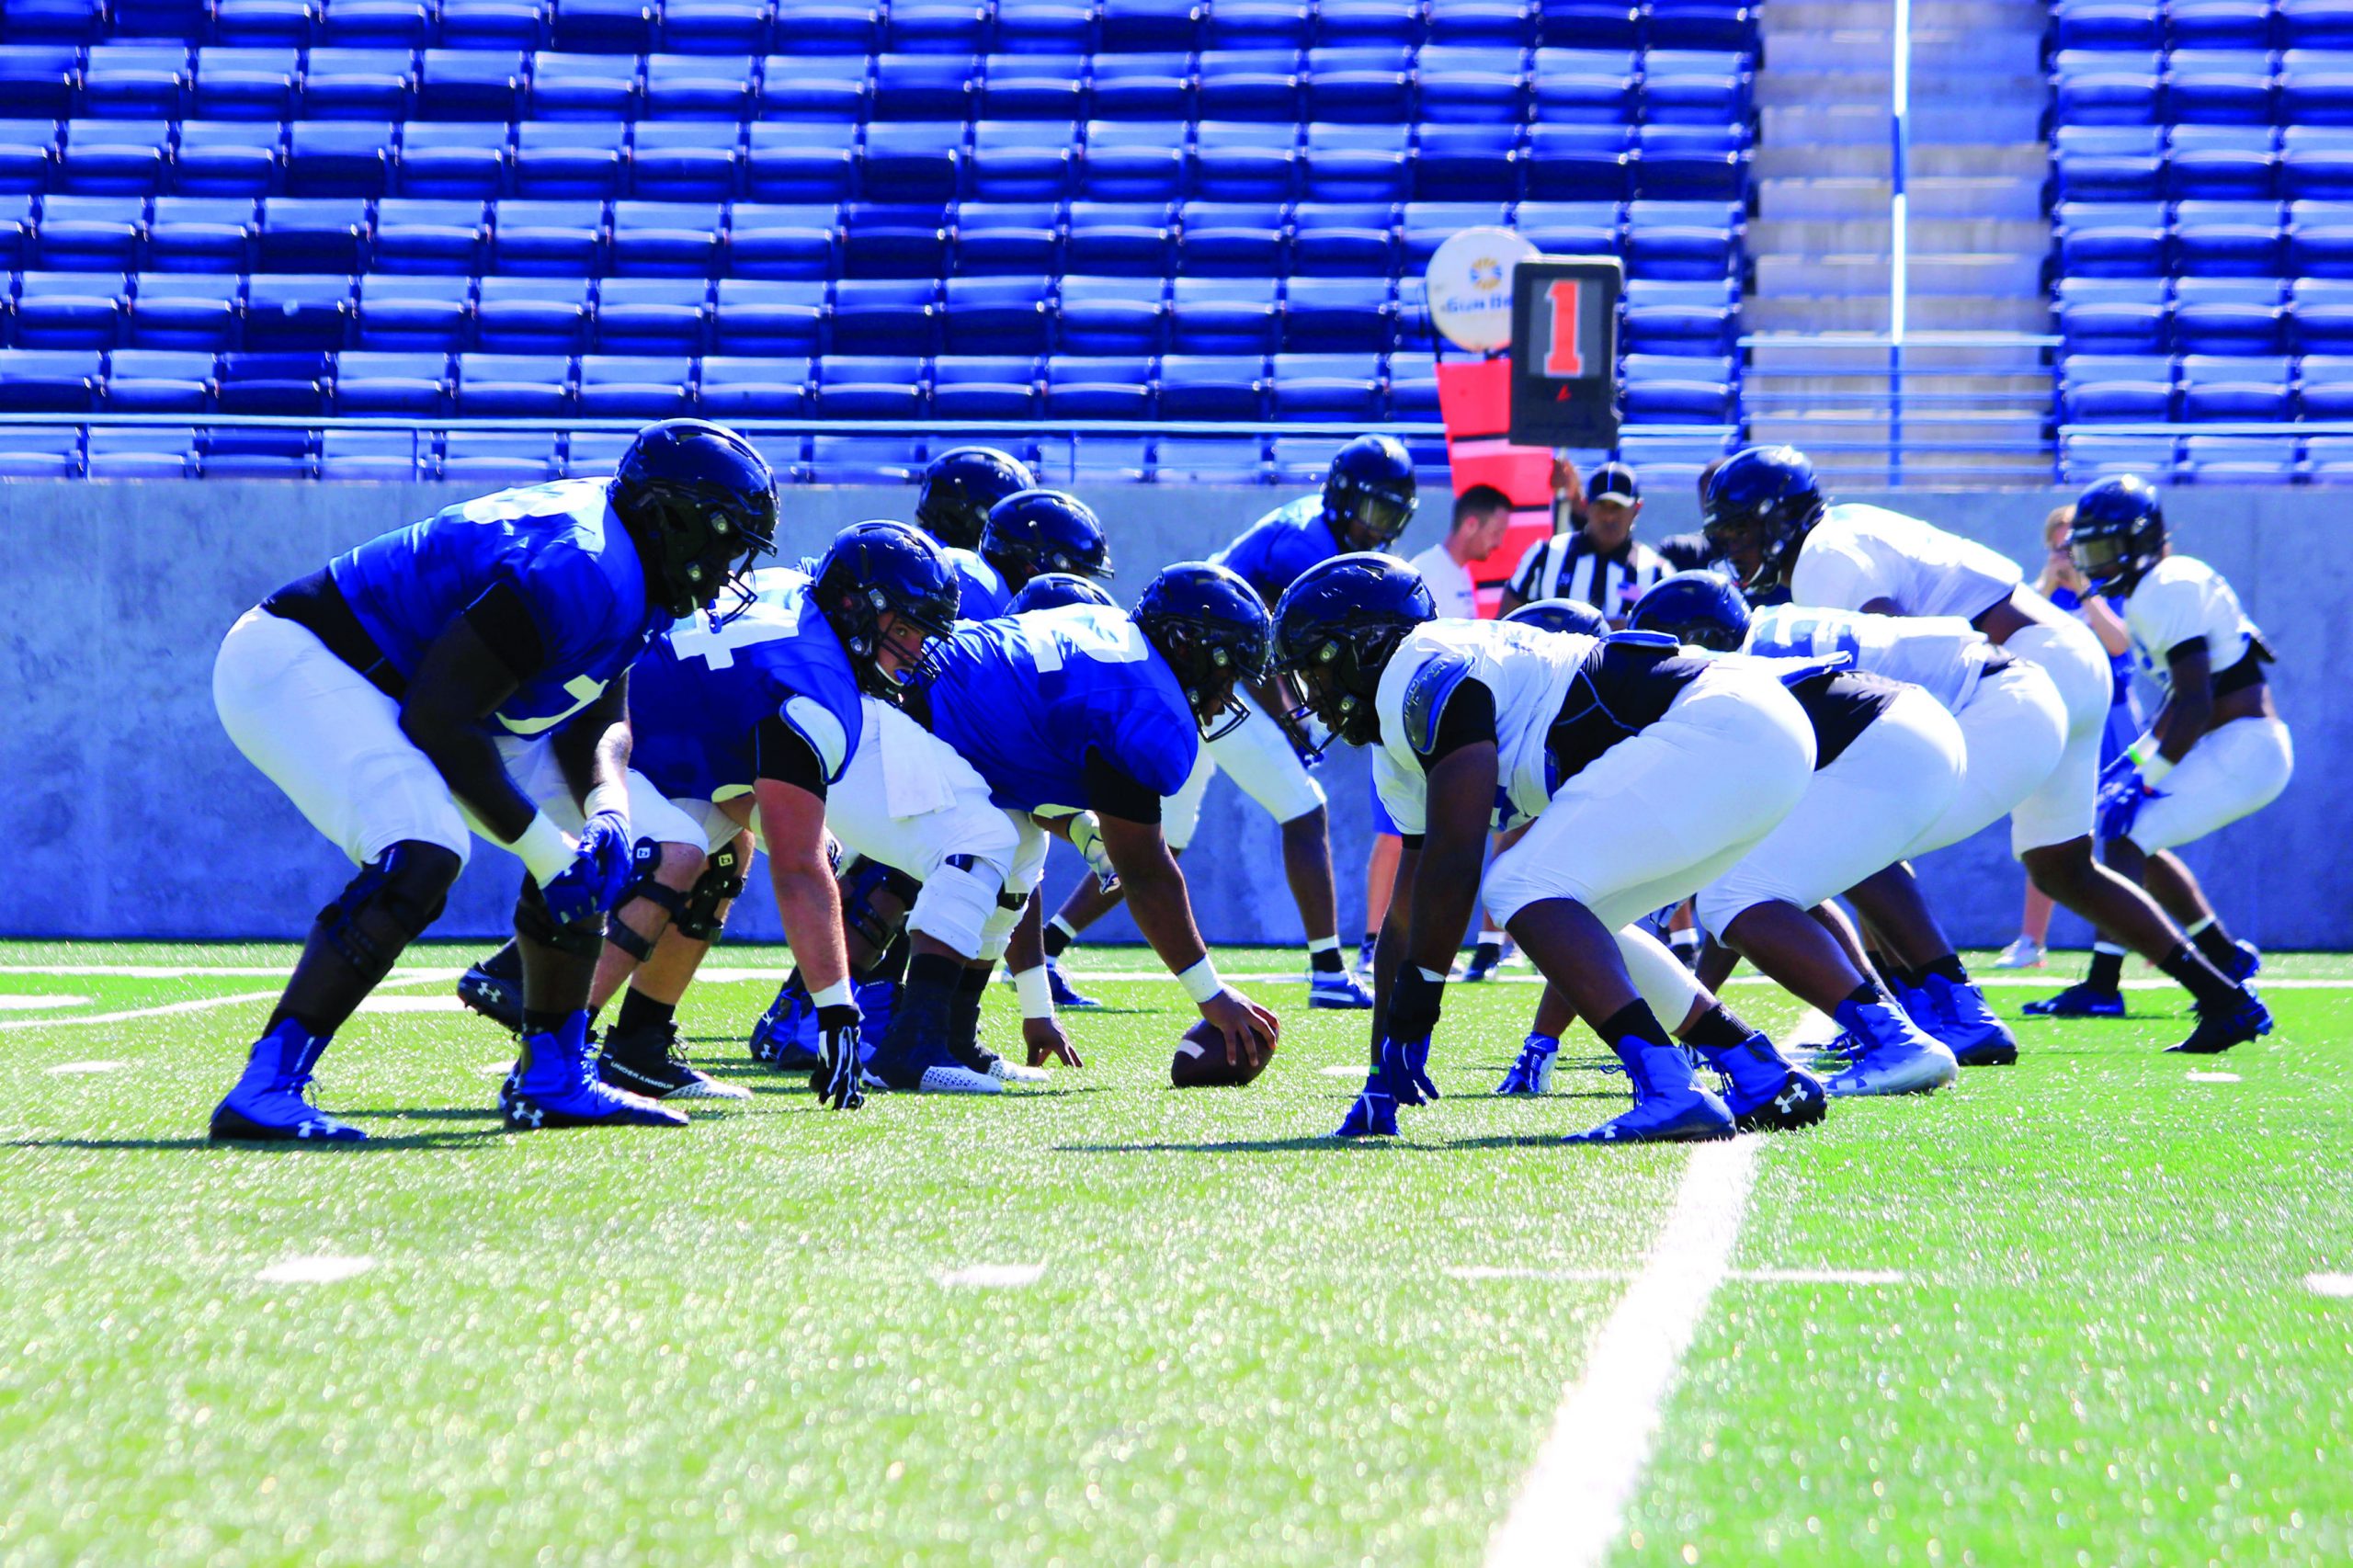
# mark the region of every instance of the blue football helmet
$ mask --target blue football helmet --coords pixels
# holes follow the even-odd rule
[[[740,574],[753,558],[774,552],[778,509],[775,478],[767,460],[741,435],[699,419],[673,419],[644,426],[623,453],[608,486],[608,503],[637,543],[645,567],[648,597],[677,619],[715,604],[722,589],[733,589],[737,601],[715,620],[730,620],[752,601]]]
[[[958,616],[960,590],[953,570],[933,540],[908,525],[892,520],[870,520],[852,525],[836,535],[813,574],[813,593],[819,608],[847,651],[861,690],[896,703],[928,665],[925,651],[931,639],[949,635]],[[881,621],[892,612],[919,631],[916,648],[886,640]],[[901,658],[897,672],[884,671],[880,661],[887,642]]]
[[[1010,494],[1035,487],[1036,481],[1028,466],[1006,452],[989,447],[957,447],[934,458],[922,473],[915,512],[915,523],[943,546],[977,551],[991,507]]]
[[[1533,626],[1544,631],[1597,637],[1607,637],[1611,630],[1600,610],[1581,601],[1555,598],[1525,603],[1503,618],[1506,621]]]
[[[1060,491],[1032,488],[1019,491],[996,503],[990,510],[979,548],[981,555],[1002,574],[1009,590],[1018,591],[1033,575],[1047,572],[1071,573],[1098,579],[1114,575],[1105,532],[1092,509],[1074,496]]]
[[[1144,589],[1131,618],[1138,629],[1168,663],[1193,711],[1202,739],[1214,740],[1229,733],[1247,719],[1249,710],[1235,695],[1236,685],[1265,680],[1271,668],[1272,622],[1265,603],[1246,580],[1222,565],[1193,561],[1166,566]]]
[[[1380,737],[1375,699],[1381,673],[1399,644],[1415,627],[1437,619],[1435,602],[1419,573],[1394,557],[1373,551],[1332,557],[1303,573],[1283,595],[1275,615],[1275,659],[1278,669],[1297,681],[1305,710],[1323,722],[1335,737],[1352,744],[1372,744]]]
[[[1368,434],[1350,440],[1336,453],[1328,469],[1323,494],[1323,517],[1340,549],[1346,551],[1375,551],[1393,541],[1404,531],[1417,506],[1416,483],[1410,454],[1395,437]]]
[[[1110,595],[1090,579],[1072,573],[1039,573],[1009,601],[1006,613],[1013,615],[1077,604],[1117,608]]]
[[[1823,515],[1826,504],[1809,460],[1789,445],[1745,448],[1726,460],[1711,480],[1703,506],[1704,534],[1718,558],[1731,563],[1744,587],[1757,588],[1785,581],[1805,536]]]
[[[2069,548],[2079,572],[2102,594],[2128,594],[2164,556],[2167,538],[2158,492],[2139,477],[2127,475],[2101,479],[2086,489],[2076,504],[2070,527]]]
[[[1675,637],[1678,642],[1722,652],[1737,652],[1745,642],[1751,619],[1749,603],[1736,585],[1714,572],[1685,571],[1662,578],[1641,597],[1629,616],[1628,630],[1661,632]]]

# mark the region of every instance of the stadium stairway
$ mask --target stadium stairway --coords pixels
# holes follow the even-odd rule
[[[1989,341],[1906,347],[1899,397],[1892,393],[1884,339],[1890,328],[1892,8],[1884,0],[1779,0],[1763,9],[1764,57],[1756,85],[1764,132],[1752,171],[1759,212],[1747,235],[1755,278],[1745,310],[1753,347],[1745,394],[1751,439],[1801,442],[1824,470],[1849,483],[1889,483],[1892,443],[1909,443],[1904,480],[1933,483],[1939,473],[1972,483],[2046,479],[2050,382],[2038,348],[1999,345],[1995,335],[2050,331],[2041,269],[2050,241],[2040,197],[2049,165],[2041,135],[2040,49],[2048,8],[2030,0],[1921,0],[1913,7],[1906,334],[1989,335]],[[1807,343],[1773,343],[1779,335],[1806,335]]]

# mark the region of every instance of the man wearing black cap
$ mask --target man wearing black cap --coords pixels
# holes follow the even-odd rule
[[[1539,542],[1527,552],[1504,589],[1501,610],[1505,615],[1524,603],[1564,597],[1594,606],[1615,626],[1622,626],[1632,603],[1668,570],[1661,556],[1631,537],[1642,506],[1639,481],[1631,466],[1609,461],[1596,469],[1586,483],[1583,528]]]

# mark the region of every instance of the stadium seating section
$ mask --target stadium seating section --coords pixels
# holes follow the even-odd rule
[[[873,422],[875,433],[773,439],[781,470],[801,480],[894,476],[961,437],[907,437],[907,421],[1003,422],[1054,472],[1294,482],[1336,442],[1281,434],[1287,423],[1436,421],[1434,362],[1420,277],[1438,243],[1471,223],[1512,223],[1547,248],[1624,255],[1627,415],[1637,426],[1734,421],[1755,23],[1726,1],[1145,0],[767,4],[747,0],[6,0],[0,38],[0,267],[6,270],[0,413],[57,415],[57,423],[0,429],[0,473],[539,476],[598,469],[619,437],[466,431],[466,419],[793,418]],[[1225,421],[1233,433],[1063,437],[1054,422]],[[207,426],[215,413],[335,421],[307,433]],[[82,430],[75,417],[135,415],[186,423]],[[345,421],[459,421],[446,438]]]
[[[2134,470],[2195,481],[2275,482],[2353,475],[2353,437],[2293,428],[2289,423],[2353,419],[2353,5],[2342,0],[2057,0],[2052,24],[2053,292],[2058,328],[2057,415],[2063,426],[2175,421],[2179,433],[2151,437],[2070,429],[2061,459],[2069,479]]]

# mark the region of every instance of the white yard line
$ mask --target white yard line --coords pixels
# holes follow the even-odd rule
[[[992,1289],[1019,1289],[1035,1284],[1042,1276],[1044,1264],[987,1264],[983,1263],[941,1272],[935,1278],[941,1286]]]
[[[1660,1428],[1664,1403],[1709,1301],[1725,1277],[1755,1176],[1759,1139],[1742,1138],[1695,1148],[1678,1187],[1675,1205],[1644,1265],[1587,1350],[1583,1376],[1566,1388],[1551,1431],[1508,1515],[1488,1546],[1489,1568],[1516,1568],[1540,1563],[1558,1568],[1600,1563],[1623,1530],[1623,1514],[1645,1471]]]
[[[273,1000],[282,994],[282,988],[240,993],[221,996],[191,999],[148,1007],[97,1014],[52,1017],[0,1019],[0,1031],[81,1027],[198,1012],[257,1001]],[[454,972],[434,971],[386,980],[379,989],[436,983],[453,978]]]
[[[264,1267],[254,1277],[257,1281],[267,1283],[318,1284],[337,1282],[368,1272],[376,1266],[372,1256],[319,1255],[291,1257]]]

